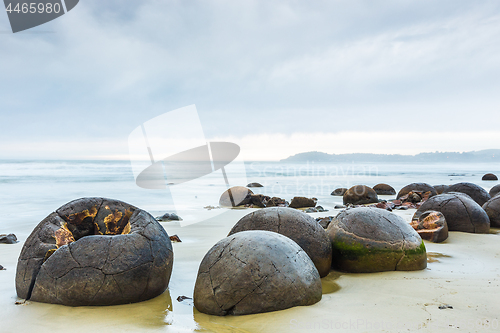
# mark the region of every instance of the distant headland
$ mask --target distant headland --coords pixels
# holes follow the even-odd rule
[[[489,149],[485,150],[466,152],[438,152],[420,153],[416,155],[386,154],[355,153],[349,154],[329,154],[316,151],[300,153],[281,160],[280,162],[333,162],[342,163],[361,162],[368,163],[372,162],[381,163],[467,163],[481,163],[500,162],[500,149]]]

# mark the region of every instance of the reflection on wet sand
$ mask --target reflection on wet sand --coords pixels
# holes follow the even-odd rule
[[[436,258],[451,258],[451,256],[436,252],[427,252],[427,262],[430,263],[441,262]]]

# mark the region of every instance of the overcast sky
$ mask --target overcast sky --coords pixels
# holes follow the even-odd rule
[[[0,137],[0,158],[127,158],[127,136],[140,124],[165,112],[196,103],[206,139],[227,140],[240,144],[243,158],[257,160],[280,159],[296,153],[315,150],[331,153],[365,152],[414,154],[425,151],[464,151],[500,148],[500,1],[441,0],[345,1],[235,1],[160,1],[82,0],[72,11],[53,21],[33,29],[12,35],[6,13],[0,13]]]

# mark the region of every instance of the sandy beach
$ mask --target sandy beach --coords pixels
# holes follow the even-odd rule
[[[161,223],[170,235],[178,234],[183,243],[174,243],[174,268],[168,291],[156,298],[142,303],[105,307],[70,307],[32,302],[16,305],[17,298],[14,283],[16,262],[24,240],[14,245],[0,244],[1,264],[7,269],[0,272],[0,305],[3,310],[0,316],[0,332],[28,331],[51,332],[62,329],[81,332],[104,330],[111,332],[282,332],[288,331],[307,332],[342,331],[357,332],[397,332],[421,330],[432,332],[447,330],[474,332],[495,331],[498,326],[498,295],[500,291],[500,263],[499,230],[492,229],[491,233],[483,235],[451,232],[448,240],[439,244],[425,242],[428,255],[428,268],[422,271],[357,274],[346,274],[333,271],[323,279],[323,298],[319,303],[306,307],[297,307],[281,311],[252,315],[219,317],[202,314],[195,309],[191,300],[177,301],[178,296],[192,297],[194,285],[199,264],[206,252],[219,240],[225,237],[234,223],[254,209],[234,209],[207,220],[211,211],[186,212],[178,211],[193,222],[202,221],[182,227],[179,222],[167,222]],[[340,211],[324,205],[331,210],[327,213],[312,213],[313,217],[334,215]],[[396,212],[409,222],[415,210]],[[444,305],[452,308],[439,309]]]

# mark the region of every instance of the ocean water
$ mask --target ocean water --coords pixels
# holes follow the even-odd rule
[[[130,162],[126,161],[11,161],[0,161],[0,203],[3,214],[0,220],[0,233],[16,232],[21,236],[26,236],[41,219],[57,208],[67,202],[80,197],[97,196],[117,199],[130,203],[153,213],[199,210],[206,206],[217,206],[219,196],[227,187],[220,173],[210,174],[190,184],[190,182],[175,186],[175,191],[143,189],[136,185]],[[259,182],[265,187],[253,189],[256,192],[271,196],[278,196],[288,200],[296,196],[316,197],[321,205],[329,207],[341,202],[342,198],[329,195],[337,187],[349,187],[359,184],[373,186],[379,183],[386,183],[398,190],[410,182],[425,182],[432,185],[449,184],[466,181],[478,184],[488,190],[499,182],[481,181],[482,175],[489,172],[500,173],[500,166],[490,163],[476,164],[356,164],[257,162],[246,162],[244,168],[233,171],[230,180],[230,186],[245,185],[249,182]]]

